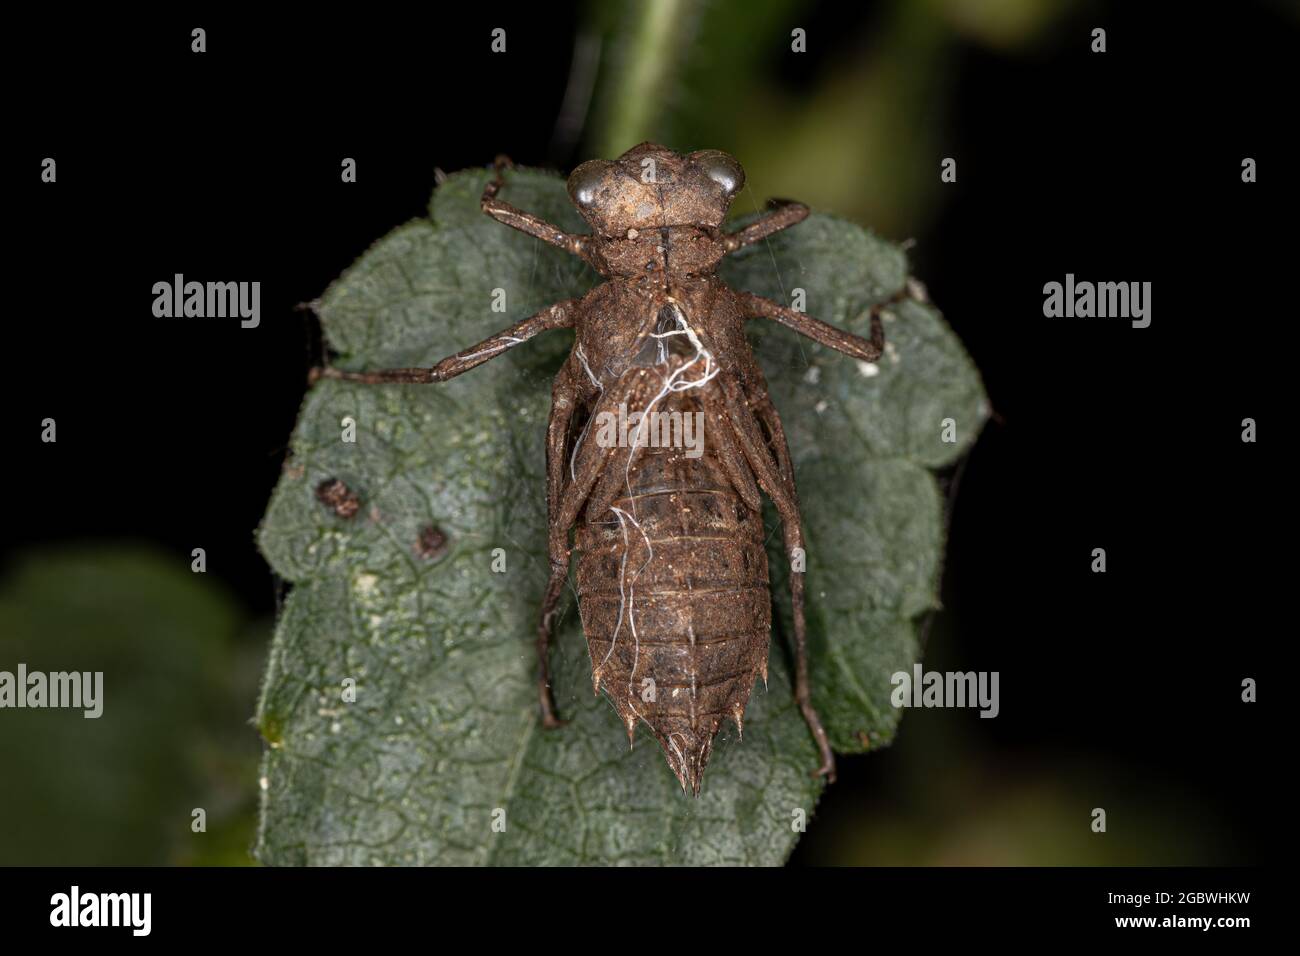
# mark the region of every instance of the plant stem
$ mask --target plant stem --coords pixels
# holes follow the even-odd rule
[[[671,93],[669,82],[683,55],[694,19],[694,0],[656,0],[635,5],[625,35],[615,37],[617,58],[609,75],[609,93],[603,105],[601,126],[595,139],[596,155],[612,158],[639,142],[652,137]]]

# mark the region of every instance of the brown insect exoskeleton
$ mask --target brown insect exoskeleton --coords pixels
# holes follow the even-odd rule
[[[719,228],[745,179],[739,162],[711,149],[683,155],[645,142],[612,162],[596,160],[581,164],[568,179],[568,192],[593,234],[571,235],[497,198],[508,162],[500,159],[480,203],[486,215],[587,260],[605,279],[583,297],[558,303],[429,368],[352,372],[321,368],[320,376],[367,383],[444,382],[549,329],[573,328],[576,343],[554,381],[546,443],[550,574],[538,626],[539,696],[544,726],[560,727],[550,691],[548,649],[557,605],[568,577],[571,551],[578,551],[577,590],[596,692],[604,688],[632,738],[638,719],[650,726],[680,784],[697,795],[719,724],[728,717],[739,727],[756,677],[766,680],[771,611],[760,489],[774,503],[782,522],[786,555],[802,555],[801,520],[791,461],[782,423],[743,330],[748,318],[765,317],[856,359],[875,361],[884,347],[879,305],[872,310],[870,341],[758,296],[730,289],[714,273],[723,256],[804,220],[808,207],[787,202],[734,233]],[[802,571],[791,569],[796,701],[821,753],[815,774],[834,779],[835,761],[826,733],[810,700]]]

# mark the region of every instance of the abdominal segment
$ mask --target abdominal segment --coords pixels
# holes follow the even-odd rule
[[[720,458],[720,439],[710,431],[727,425],[704,415],[707,384],[696,390],[668,391],[639,412],[662,412],[668,419],[642,418],[644,428],[633,425],[605,466],[619,473],[603,475],[586,514],[576,523],[577,577],[580,612],[591,657],[593,684],[610,698],[631,737],[639,720],[650,726],[682,787],[697,794],[720,722],[731,718],[739,726],[756,677],[766,677],[770,627],[770,597],[762,515],[742,502]],[[673,421],[700,423],[703,440],[686,445],[687,429],[678,429],[683,443],[674,441]],[[658,427],[652,442],[645,430]]]

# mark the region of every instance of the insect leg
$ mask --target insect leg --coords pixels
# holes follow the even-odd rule
[[[506,156],[498,156],[495,163],[496,175],[484,188],[480,205],[483,212],[498,221],[581,257],[585,255],[585,237],[570,234],[538,217],[523,211],[497,198],[497,194],[504,185],[504,171],[513,166]]]
[[[477,344],[442,360],[430,368],[402,368],[357,372],[345,371],[331,367],[313,368],[309,376],[309,384],[321,378],[327,378],[371,384],[390,383],[405,383],[418,384],[442,382],[468,371],[542,332],[573,326],[578,299],[570,299],[550,306]]]
[[[773,320],[821,344],[861,360],[873,362],[880,358],[884,345],[884,334],[879,313],[886,307],[912,295],[907,287],[870,309],[871,336],[868,340],[762,297],[750,293],[738,292],[738,303],[745,314]]]
[[[801,517],[784,433],[773,407],[771,416],[777,424],[771,428],[776,454],[774,461],[751,408],[734,381],[726,381],[723,386],[729,418],[741,449],[755,474],[759,484],[773,502],[781,519],[787,555],[793,559],[797,549],[803,550]],[[808,671],[803,572],[794,570],[792,565],[790,575],[794,624],[795,678],[796,701],[819,749],[821,764],[814,772],[814,776],[826,776],[831,783],[835,778],[835,759],[824,727],[811,701]]]
[[[772,211],[741,229],[724,237],[723,242],[725,251],[729,253],[803,221],[809,214],[809,208],[801,203],[787,201],[780,204]]]

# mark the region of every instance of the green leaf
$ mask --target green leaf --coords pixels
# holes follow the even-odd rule
[[[543,441],[551,377],[573,339],[551,332],[452,382],[434,386],[364,386],[327,379],[309,391],[293,438],[292,453],[260,531],[261,547],[277,573],[294,583],[274,640],[257,722],[268,742],[258,855],[274,864],[781,863],[798,840],[798,816],[811,814],[823,783],[810,778],[817,752],[792,700],[784,645],[773,648],[769,689],[756,688],[746,712],[743,742],[728,724],[719,735],[699,799],[684,796],[651,736],[640,728],[633,749],[609,702],[592,695],[588,654],[572,604],[563,617],[554,652],[556,705],[571,725],[555,732],[540,729],[535,686],[535,620],[547,576]],[[886,323],[892,350],[871,378],[855,362],[773,328],[755,336],[796,457],[807,531],[809,615],[816,700],[838,750],[850,751],[890,740],[897,721],[887,677],[917,659],[914,620],[934,605],[942,539],[940,497],[929,469],[951,463],[976,435],[986,413],[978,375],[933,309],[908,303]],[[326,292],[318,307],[325,333],[346,368],[428,365],[557,300],[579,295],[599,278],[576,260],[482,216],[477,203],[488,172],[468,171],[451,176],[435,193],[430,220],[409,223],[376,244]],[[738,254],[726,268],[728,282],[783,300],[781,283],[805,289],[810,313],[863,333],[867,307],[903,286],[902,253],[846,222],[815,215],[780,238]],[[521,169],[510,174],[503,197],[572,231],[581,230],[559,177]],[[355,516],[342,518],[315,498],[319,484],[339,478],[361,498]],[[430,525],[447,535],[445,550],[422,558],[415,543]],[[779,549],[772,554],[778,601],[788,618]],[[958,444],[940,442],[940,421],[956,420]],[[506,289],[508,314],[491,311],[493,289]],[[345,417],[356,422],[356,443],[340,440]],[[355,701],[343,700],[347,679],[355,682]]]

